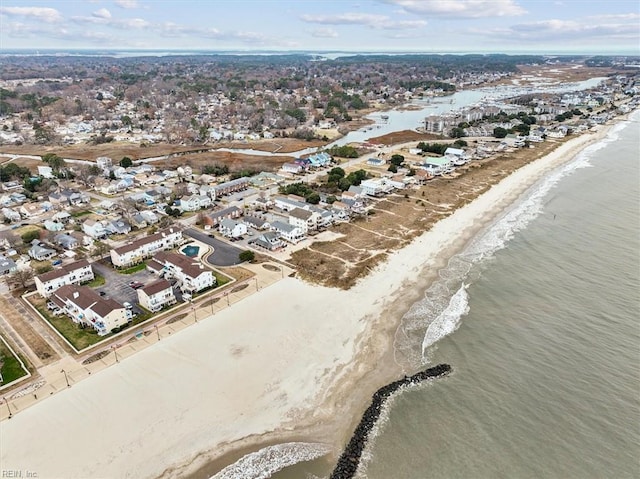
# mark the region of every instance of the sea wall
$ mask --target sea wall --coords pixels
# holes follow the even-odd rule
[[[362,454],[368,438],[369,433],[378,420],[384,405],[388,398],[399,389],[404,386],[419,383],[428,379],[441,377],[450,373],[452,368],[447,364],[441,364],[410,376],[406,376],[402,379],[393,382],[379,389],[374,393],[370,406],[366,409],[360,422],[356,428],[351,439],[339,459],[333,471],[330,476],[330,479],[349,479],[353,478],[358,468]]]

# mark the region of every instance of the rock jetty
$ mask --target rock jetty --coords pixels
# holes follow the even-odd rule
[[[362,454],[368,438],[369,433],[378,420],[384,405],[388,398],[399,389],[404,386],[419,383],[428,379],[440,377],[448,374],[452,370],[449,364],[441,364],[417,373],[411,376],[406,376],[402,379],[393,382],[379,389],[374,393],[371,404],[364,413],[360,422],[355,430],[351,439],[339,459],[333,471],[330,476],[330,479],[349,479],[353,478],[358,468]]]

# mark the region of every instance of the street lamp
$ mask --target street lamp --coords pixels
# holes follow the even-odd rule
[[[9,414],[8,418],[10,419],[12,416],[12,412],[10,408],[9,403],[5,397],[3,397],[3,399],[8,408]]]
[[[229,292],[226,292],[225,294],[227,302],[227,305],[230,306],[229,296]]]
[[[61,373],[65,374],[64,375],[67,386],[68,387],[70,387],[70,385],[66,371],[63,369],[62,368]]]
[[[156,330],[158,340],[159,342],[161,338],[160,337],[158,326],[157,324],[155,325],[154,326]]]
[[[114,351],[116,362],[117,363],[119,363],[119,361],[117,353],[117,349],[114,344],[114,346],[112,346],[113,351]]]
[[[254,278],[256,289],[257,292],[259,289],[258,285],[258,281],[257,277],[254,277]]]

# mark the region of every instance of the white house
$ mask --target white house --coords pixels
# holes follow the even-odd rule
[[[49,259],[55,255],[56,251],[52,249],[46,247],[37,239],[32,240],[32,247],[28,251],[29,256],[34,259],[38,261],[44,261]]]
[[[175,278],[182,292],[192,294],[213,286],[216,284],[216,279],[211,270],[204,267],[198,260],[179,254],[163,251],[159,251],[153,258],[157,263],[165,265],[161,273],[165,278]]]
[[[182,231],[176,228],[169,228],[159,232],[139,239],[121,247],[111,250],[110,253],[112,264],[117,267],[125,267],[140,263],[144,259],[149,257],[159,251],[176,247],[184,241]]]
[[[172,305],[177,302],[171,285],[166,279],[160,279],[137,290],[138,300],[140,305],[149,311],[156,312],[160,311],[163,307]]]
[[[295,208],[289,212],[289,224],[298,227],[305,236],[311,230],[316,230],[318,226],[318,222],[320,218],[319,214],[313,211],[300,209],[301,208]]]
[[[94,274],[91,265],[84,259],[63,266],[59,269],[56,269],[42,274],[35,277],[35,283],[38,293],[43,297],[47,298],[56,290],[64,285],[77,284],[88,282],[94,279]]]
[[[57,305],[76,323],[80,323],[94,328],[100,336],[107,335],[114,329],[126,324],[132,317],[132,312],[114,300],[102,298],[98,293],[85,286],[66,285],[57,289],[50,298]]]
[[[212,203],[211,197],[204,195],[192,195],[183,197],[180,201],[180,209],[183,211],[196,211],[201,209],[211,207]]]
[[[10,258],[8,258],[4,255],[0,255],[0,275],[10,274],[11,273],[15,271],[16,271],[17,267],[16,263]]]
[[[105,239],[108,233],[104,225],[100,221],[96,221],[91,219],[86,219],[82,224],[82,231],[87,235],[95,239]]]
[[[48,166],[38,166],[38,175],[43,177],[44,178],[51,179],[55,178],[54,174],[53,173],[52,167]]]
[[[286,163],[282,165],[281,170],[283,172],[291,174],[298,174],[302,172],[303,171],[303,167],[301,165],[293,163]]]
[[[274,221],[271,225],[272,230],[280,234],[280,237],[291,243],[296,243],[303,239],[304,239],[304,234],[299,227],[286,223],[279,221]]]
[[[390,192],[392,190],[392,186],[387,184],[386,182],[379,178],[372,179],[368,179],[361,182],[360,186],[365,194],[371,196],[379,196],[386,193]]]
[[[247,234],[248,230],[247,225],[242,222],[236,221],[232,219],[225,219],[220,220],[219,227],[219,232],[224,236],[230,238],[239,238]]]

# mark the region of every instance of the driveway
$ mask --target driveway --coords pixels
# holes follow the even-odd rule
[[[214,266],[230,266],[240,264],[241,262],[239,255],[243,250],[215,238],[209,236],[192,228],[183,231],[183,233],[190,237],[208,245],[213,248],[213,253],[207,257],[207,262]]]

